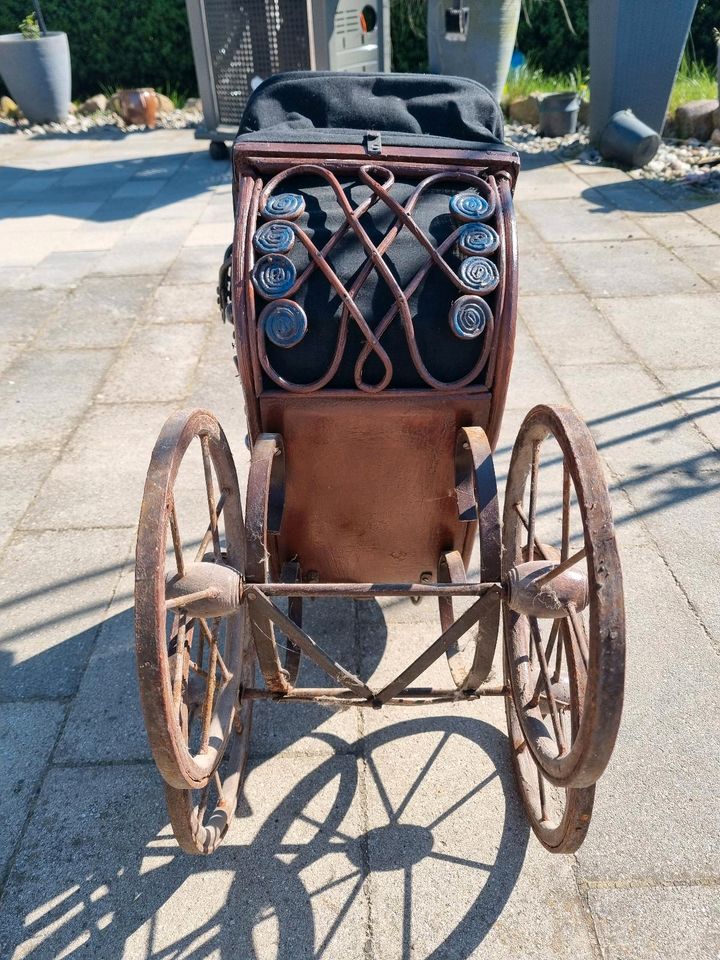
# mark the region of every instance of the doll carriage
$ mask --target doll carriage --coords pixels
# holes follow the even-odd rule
[[[517,786],[533,830],[549,851],[576,850],[588,830],[596,782],[612,754],[623,706],[624,620],[622,581],[607,488],[595,446],[586,427],[568,407],[536,406],[522,422],[512,453],[501,520],[493,464],[512,362],[517,294],[517,253],[512,198],[519,157],[502,143],[502,113],[486,89],[469,80],[431,76],[295,73],[273,77],[254,91],[233,150],[234,239],[220,273],[219,298],[224,319],[232,323],[251,451],[245,508],[228,440],[213,414],[202,410],[178,413],[167,420],[152,454],[141,511],[136,562],[136,632],[141,701],[152,753],[163,778],[173,830],[181,847],[192,854],[214,851],[233,818],[247,760],[253,704],[257,699],[321,704],[330,708],[429,705],[503,697]],[[301,625],[304,600],[326,598],[435,598],[439,609],[439,633],[408,653],[409,667],[376,690],[323,650]],[[440,657],[447,660],[447,683],[442,688],[417,685],[418,677]],[[298,681],[304,658],[328,674],[328,687],[307,687]],[[180,509],[187,474],[197,476],[201,492]],[[492,669],[501,620],[503,642],[499,681]]]

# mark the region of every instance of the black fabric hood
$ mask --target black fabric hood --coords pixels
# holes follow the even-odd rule
[[[380,131],[385,142],[398,146],[456,146],[460,148],[501,147],[503,143],[503,119],[501,110],[489,90],[477,82],[464,78],[419,74],[366,74],[303,71],[276,75],[263,82],[251,95],[242,118],[238,139],[278,142],[326,142],[361,143],[367,131]]]

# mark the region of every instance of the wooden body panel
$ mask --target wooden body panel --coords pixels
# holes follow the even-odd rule
[[[475,526],[459,521],[455,495],[454,452],[458,427],[472,425],[487,426],[490,402],[488,393],[452,397],[420,392],[410,396],[345,397],[264,395],[259,402],[264,430],[283,435],[286,461],[285,507],[279,540],[280,563],[297,557],[305,576],[314,571],[321,581],[352,582],[372,581],[419,582],[423,572],[435,579],[440,552],[451,550],[469,551]]]

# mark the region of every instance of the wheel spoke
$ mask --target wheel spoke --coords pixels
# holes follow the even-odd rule
[[[218,515],[216,507],[211,460],[209,448],[209,439],[207,435],[200,435],[204,471],[208,506],[210,522],[210,528],[215,558],[217,562],[221,561],[221,555],[218,525]]]
[[[532,449],[532,457],[530,477],[530,498],[527,528],[528,537],[527,546],[528,561],[534,560],[535,532],[535,526],[537,507],[537,491],[539,464],[540,442],[534,441]]]
[[[553,623],[547,645],[545,651],[545,659],[547,663],[551,657],[560,626],[560,619],[558,618]],[[527,706],[533,707],[537,706],[541,692],[541,687],[543,680],[542,671],[538,677],[534,692],[532,697]],[[557,678],[553,675],[552,681],[555,682]],[[531,651],[535,648],[532,646]]]
[[[589,654],[584,627],[577,611],[573,604],[568,604],[567,609],[570,621],[586,671],[588,670]]]
[[[228,669],[218,649],[216,648],[217,665],[219,666],[224,680],[227,681],[231,679],[233,675]],[[213,638],[212,632],[208,626],[206,620],[203,618],[199,618],[201,629],[208,643],[212,646],[215,642]]]
[[[169,517],[177,570],[178,575],[181,579],[185,573],[185,569],[183,553],[175,502],[173,497],[170,502],[170,517]]]
[[[566,743],[562,727],[549,673],[542,646],[542,640],[536,618],[529,617],[532,638],[534,642],[546,688],[548,702],[554,731],[560,754],[564,753],[566,749]]]
[[[572,567],[586,557],[586,550],[584,546],[582,549],[563,561],[547,573],[540,577],[535,582],[536,586],[539,587],[549,583],[559,575]]]
[[[196,562],[201,561],[213,537],[212,525],[209,524],[197,551],[195,558]],[[223,491],[217,503],[215,513],[218,521],[222,513],[225,502],[225,492]]]
[[[556,648],[555,666],[553,674],[553,682],[558,682],[561,673],[563,652],[566,637],[567,627],[563,620],[559,620],[557,622],[562,631],[562,636]]]
[[[186,652],[186,615],[181,613],[178,620],[175,669],[173,684],[173,699],[175,707],[179,708],[182,692],[182,685],[184,674],[184,663]]]
[[[209,734],[214,704],[216,681],[217,657],[218,657],[217,638],[220,622],[219,618],[215,618],[211,635],[209,660],[207,676],[205,697],[203,707],[201,738],[199,752],[203,753],[207,751],[209,744]]]
[[[515,503],[513,506],[521,521],[526,530],[528,530],[529,525],[527,516],[519,503]],[[542,545],[536,536],[534,538],[534,550],[540,555],[542,559],[549,560],[550,558]]]

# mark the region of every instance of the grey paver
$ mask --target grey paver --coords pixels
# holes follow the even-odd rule
[[[591,202],[578,197],[524,201],[522,206],[523,216],[531,222],[543,240],[555,243],[589,240],[612,240],[633,239],[646,236],[644,230],[618,211],[603,211]]]
[[[595,918],[600,944],[607,960],[715,960],[720,952],[720,919],[718,915],[718,888],[698,886],[675,887],[669,886],[644,889],[590,889],[589,902]]]
[[[3,758],[4,780],[3,789],[0,793],[0,814],[4,826],[0,836],[0,878],[4,874],[15,845],[22,831],[31,801],[55,742],[65,711],[63,704],[51,702],[0,704],[0,753]]]
[[[0,634],[0,700],[65,697],[75,692],[118,578],[127,558],[132,539],[132,530],[51,531],[16,534],[0,565],[0,608],[3,612]]]
[[[83,421],[60,459],[53,468],[24,520],[25,528],[89,528],[119,526],[133,527],[137,522],[145,476],[156,437],[165,420],[175,408],[172,404],[134,404],[130,407],[120,404],[97,404]]]
[[[22,451],[6,450],[0,459],[0,487],[3,493],[0,499],[0,550],[10,537],[13,531],[32,501],[55,460],[56,454],[52,449],[35,449]]]
[[[621,242],[616,241],[558,244],[556,248],[557,254],[564,266],[577,280],[579,285],[593,297],[636,297],[655,294],[668,294],[679,292],[697,293],[710,289],[709,285],[672,253],[652,240],[625,240]]]
[[[668,292],[662,296],[627,299],[617,298],[604,299],[598,306],[611,321],[618,332],[634,349],[640,358],[649,365],[665,368],[677,367],[698,367],[715,364],[716,359],[710,346],[717,334],[718,317],[720,313],[720,294],[705,291],[693,294]]]
[[[128,401],[141,402],[180,400],[187,391],[201,351],[206,331],[204,324],[183,324],[176,327],[145,327],[137,330],[128,341],[118,359],[109,372],[103,391],[104,402]]]
[[[66,296],[64,291],[60,293],[45,289],[37,290],[1,290],[0,295],[0,337],[3,342],[29,342],[36,338],[39,331],[45,327],[50,319],[61,310]]]
[[[62,312],[42,333],[42,343],[48,347],[56,346],[65,348],[106,347],[117,347],[123,344],[155,286],[155,281],[150,278],[133,277],[131,281],[124,277],[112,277],[104,278],[88,277],[81,285],[71,292]]]
[[[627,348],[608,324],[606,318],[584,294],[522,296],[519,313],[541,346],[546,357],[553,367],[565,364],[624,363],[629,359]]]
[[[166,283],[190,284],[211,282],[217,280],[217,273],[225,250],[231,239],[226,240],[220,239],[216,244],[184,249],[180,252],[167,274],[165,279]]]
[[[715,237],[715,243],[708,245],[697,245],[690,247],[674,248],[675,254],[696,271],[699,275],[716,289],[720,287],[720,250],[717,245],[720,241],[720,237]]]
[[[147,323],[170,324],[193,322],[219,321],[219,309],[217,303],[216,284],[201,283],[180,285],[162,284],[156,288],[143,316],[143,320]]]
[[[4,423],[0,436],[0,448],[21,447],[33,445],[53,446],[62,443],[90,402],[112,359],[110,351],[43,351],[23,352],[11,369],[12,378],[6,377],[0,385],[0,420]],[[37,389],[41,382],[42,390]]]

